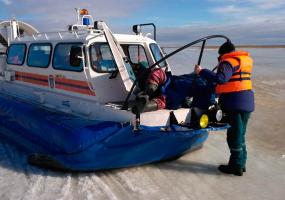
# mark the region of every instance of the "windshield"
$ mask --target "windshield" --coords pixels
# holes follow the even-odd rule
[[[160,49],[157,44],[153,43],[151,45],[150,43],[150,48],[156,62],[162,59],[163,57],[163,56]],[[164,61],[160,63],[159,66],[162,67],[166,67],[167,65],[166,61]]]

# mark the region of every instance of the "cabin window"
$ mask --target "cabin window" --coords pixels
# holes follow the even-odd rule
[[[24,44],[11,44],[8,50],[7,64],[16,65],[22,65],[24,64],[26,49],[26,45]]]
[[[28,66],[33,67],[47,68],[49,65],[51,57],[51,51],[52,47],[51,44],[43,43],[39,44],[32,44],[29,46],[29,50],[28,54],[27,63]]]
[[[142,73],[146,70],[143,70],[149,67],[149,62],[148,62],[144,47],[142,45],[134,44],[123,44],[121,45],[124,51],[125,55],[129,58],[130,62],[129,62],[135,75],[135,77],[138,77]]]
[[[60,43],[58,44],[57,44],[54,51],[53,64],[53,68],[59,70],[71,71],[80,72],[83,70],[83,62],[81,59],[81,62],[79,66],[71,66],[70,61],[70,52],[73,47],[82,47],[82,43]]]
[[[153,43],[154,44],[150,44],[150,48],[156,62],[163,58],[163,56],[160,49],[157,44]],[[166,61],[164,61],[160,63],[159,66],[162,67],[166,67],[167,65]]]
[[[149,65],[146,55],[144,47],[140,45],[129,45],[128,49],[130,61],[134,64],[138,64],[143,67],[146,68],[150,67],[149,66]]]
[[[102,73],[110,73],[116,71],[117,71],[117,66],[110,48],[108,44],[106,43],[95,43],[90,46],[90,51],[91,65],[93,69],[97,72]]]
[[[131,64],[133,68],[138,66],[139,67],[148,68],[149,66],[149,65],[145,51],[144,47],[141,45],[122,45],[123,48],[125,53],[129,58],[131,62]]]

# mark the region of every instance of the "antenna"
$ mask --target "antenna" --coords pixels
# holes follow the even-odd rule
[[[77,16],[77,25],[81,24],[79,23],[80,21],[80,8],[75,8]]]

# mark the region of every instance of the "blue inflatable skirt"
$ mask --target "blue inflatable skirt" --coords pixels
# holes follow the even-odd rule
[[[90,171],[126,167],[161,161],[181,156],[187,151],[201,146],[208,137],[208,131],[214,128],[196,130],[185,128],[178,126],[172,126],[171,130],[167,131],[162,131],[162,127],[153,127],[141,126],[140,131],[134,131],[132,126],[129,122],[124,123],[105,121],[88,120],[68,114],[47,110],[41,107],[23,102],[0,94],[0,136],[21,150],[26,152],[29,156],[29,160],[33,164],[59,169],[63,169],[75,171]]]

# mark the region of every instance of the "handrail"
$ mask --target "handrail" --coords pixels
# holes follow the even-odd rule
[[[206,41],[210,39],[217,38],[223,38],[227,40],[228,41],[230,41],[231,40],[227,37],[223,35],[211,35],[199,39],[185,45],[167,55],[156,62],[152,65],[143,73],[138,76],[133,83],[132,87],[127,96],[122,107],[122,110],[127,110],[128,108],[128,102],[131,95],[139,79],[141,79],[145,73],[149,72],[150,70],[159,64],[164,61],[168,58],[189,47],[201,42],[203,42],[200,53],[198,61],[198,65],[201,63],[202,57],[204,50]],[[163,68],[166,66],[162,67]]]
[[[87,36],[85,35],[90,33],[89,32],[93,31],[93,33],[102,34],[102,31],[93,29],[89,29],[85,28],[87,29],[73,30],[62,31],[48,32],[41,32],[30,35],[34,38],[35,41],[38,38],[43,37],[47,40],[50,38],[48,37],[57,36],[60,38],[58,39],[63,39],[66,34],[70,34],[76,37],[77,39],[82,34],[86,34],[83,36]]]

